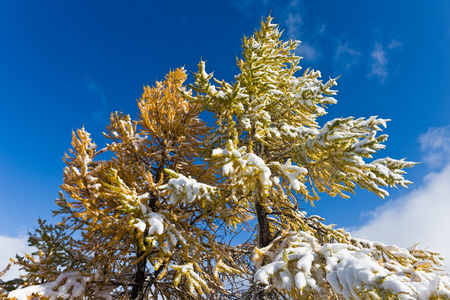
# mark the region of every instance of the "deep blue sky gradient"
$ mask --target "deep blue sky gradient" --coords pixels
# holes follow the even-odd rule
[[[321,70],[324,79],[341,75],[338,84],[337,105],[329,107],[329,113],[323,120],[342,116],[367,117],[374,115],[391,119],[386,132],[391,136],[380,155],[419,161],[421,156],[417,137],[431,128],[448,125],[450,109],[449,74],[450,6],[448,1],[293,1],[245,0],[241,1],[42,1],[2,0],[0,5],[0,235],[14,236],[35,225],[38,216],[49,218],[62,181],[63,155],[70,146],[72,130],[84,126],[101,148],[104,144],[101,134],[105,129],[110,112],[119,110],[137,117],[136,99],[141,95],[143,85],[163,79],[170,69],[183,66],[190,71],[196,71],[200,58],[207,60],[207,72],[215,71],[215,78],[231,81],[238,71],[234,59],[241,54],[241,38],[252,34],[259,26],[261,19],[270,13],[285,31],[283,39],[296,38],[307,44],[299,48],[299,54],[306,54],[301,66]],[[348,227],[363,223],[368,212],[384,202],[375,196],[361,190],[349,200],[337,198],[318,201],[316,209],[304,204],[309,213],[325,216],[328,222]],[[373,75],[373,52],[382,49],[385,59],[381,65],[382,75]],[[420,183],[427,170],[425,165],[420,165],[409,171],[408,179]],[[393,196],[403,195],[405,189],[389,190]]]

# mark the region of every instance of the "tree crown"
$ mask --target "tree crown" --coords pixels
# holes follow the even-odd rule
[[[46,298],[165,299],[290,299],[417,299],[450,298],[450,279],[441,272],[440,254],[414,248],[407,249],[354,238],[342,229],[335,229],[318,216],[308,216],[299,206],[301,202],[319,200],[320,193],[347,198],[359,187],[373,192],[381,197],[387,196],[386,187],[411,184],[404,177],[404,168],[414,166],[413,162],[389,158],[373,159],[374,154],[383,148],[387,135],[379,133],[389,120],[376,117],[364,118],[343,117],[329,120],[321,127],[317,119],[326,115],[327,105],[336,104],[336,78],[322,82],[320,72],[308,69],[298,76],[300,59],[295,53],[299,41],[281,41],[281,32],[270,16],[250,38],[244,38],[242,59],[236,60],[240,71],[232,84],[206,73],[205,62],[201,61],[190,91],[185,87],[186,73],[182,68],[172,71],[153,87],[146,86],[138,104],[140,112],[137,121],[122,113],[112,113],[105,137],[111,142],[99,150],[84,127],[73,134],[72,148],[65,156],[64,182],[62,188],[69,198],[62,195],[57,201],[62,221],[56,225],[48,225],[42,220],[30,241],[40,251],[15,260],[28,274],[24,277],[27,287],[10,292],[8,297],[19,299],[29,296]],[[204,109],[213,113],[215,124],[211,129],[198,118]],[[71,232],[80,232],[80,239],[70,237]],[[111,154],[109,159],[100,159],[104,152]]]

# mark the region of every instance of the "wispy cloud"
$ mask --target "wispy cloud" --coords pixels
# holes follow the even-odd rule
[[[92,123],[99,124],[103,125],[107,123],[108,119],[108,115],[102,111],[98,110],[93,112],[89,115],[89,118]]]
[[[261,13],[265,13],[269,10],[268,3],[269,5],[269,0],[229,0],[229,3],[233,6],[240,12],[246,16],[248,17],[252,17],[255,15],[261,15]]]
[[[0,271],[6,268],[6,267],[10,262],[10,258],[14,258],[16,254],[23,255],[24,252],[30,253],[34,250],[28,246],[27,241],[27,237],[23,236],[16,237],[0,236]],[[16,278],[18,278],[21,273],[17,266],[13,266],[5,275],[5,276],[0,278],[4,281],[10,280]]]
[[[293,0],[288,3],[284,10],[285,12],[284,22],[287,28],[287,32],[290,39],[302,40],[303,32],[303,28],[302,28],[304,17],[306,10],[304,7],[303,2],[298,0]],[[315,61],[320,57],[320,53],[317,48],[310,41],[313,39],[311,38],[307,41],[303,41],[296,50],[296,54],[303,57],[306,61]],[[323,34],[325,27],[321,26],[316,28],[315,32],[307,34],[307,36],[311,37]]]
[[[350,46],[348,42],[347,43],[343,43],[340,41],[335,54],[335,60],[337,64],[338,64],[346,70],[348,71],[352,66],[356,65],[359,60],[362,53],[355,49],[351,47]]]
[[[323,35],[327,32],[326,31],[327,28],[325,24],[322,24],[317,26],[317,30],[316,30],[319,35]]]
[[[300,39],[299,35],[301,34],[301,27],[303,23],[304,16],[305,10],[302,1],[296,0],[292,0],[280,11],[283,11],[283,17],[285,21],[284,22],[287,28],[287,32],[290,39]]]
[[[450,236],[448,232],[450,221],[448,214],[450,207],[449,197],[450,193],[450,159],[439,159],[442,168],[437,172],[432,172],[425,176],[422,184],[403,197],[392,200],[373,211],[371,220],[365,225],[359,228],[351,230],[354,236],[372,240],[376,240],[390,244],[395,244],[402,247],[409,247],[420,242],[418,246],[442,253],[447,259],[445,263],[448,271],[450,271]],[[431,129],[427,133],[419,138],[426,157],[436,154],[442,158],[449,156],[450,126]]]
[[[401,48],[403,47],[403,43],[399,41],[392,39],[391,43],[388,45],[388,49],[394,49]]]
[[[296,54],[301,56],[305,59],[309,61],[313,61],[317,60],[320,56],[320,54],[317,49],[306,42],[302,42],[299,46],[296,51]]]
[[[104,125],[107,122],[108,118],[106,117],[105,110],[108,106],[108,102],[106,94],[104,88],[96,83],[92,78],[86,76],[85,81],[85,88],[96,97],[100,101],[96,101],[92,102],[93,106],[92,112],[89,117],[91,122]]]
[[[376,43],[372,52],[371,53],[371,71],[369,74],[370,77],[378,77],[381,83],[385,82],[388,77],[389,74],[387,66],[388,60],[387,55],[383,48],[383,47],[380,43]]]
[[[301,27],[303,21],[302,18],[299,13],[289,12],[286,19],[285,23],[287,27],[287,32],[290,38],[298,38],[300,34],[300,25]]]
[[[276,12],[276,15],[272,14],[276,23],[282,23],[281,27],[286,29],[284,39],[288,38],[289,39],[301,40],[304,32],[303,28],[306,11],[302,0],[296,0],[273,2],[266,0],[244,0],[240,1],[230,0],[230,3],[234,6],[247,17],[251,16],[266,14],[272,10]],[[312,61],[316,60],[320,57],[320,53],[315,45],[311,42],[314,36],[319,36],[324,34],[326,28],[325,25],[319,25],[314,32],[310,32],[305,36],[309,37],[309,40],[303,42],[297,49],[296,54],[303,57],[306,61]]]
[[[87,84],[86,86],[87,90],[97,95],[101,103],[103,108],[106,108],[108,104],[107,98],[104,90],[102,86],[100,86],[90,78],[86,78],[86,82]]]
[[[392,39],[387,48],[387,52],[381,43],[375,43],[372,51],[370,55],[371,57],[371,70],[368,76],[371,77],[375,77],[379,79],[380,83],[384,83],[388,78],[390,74],[388,64],[389,61],[388,56],[388,52],[396,49],[400,49],[403,47],[403,43],[401,41]]]
[[[418,139],[421,145],[421,150],[425,153],[422,159],[427,164],[432,168],[442,168],[442,167],[450,164],[450,124],[449,126],[436,128],[433,127],[429,129],[427,133],[420,136]]]

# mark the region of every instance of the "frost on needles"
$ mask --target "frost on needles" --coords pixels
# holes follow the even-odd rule
[[[373,192],[382,198],[388,195],[387,187],[406,186],[412,183],[404,178],[404,168],[414,166],[412,162],[390,158],[372,159],[373,155],[383,148],[387,135],[380,133],[388,120],[374,116],[367,119],[348,117],[329,120],[320,127],[317,118],[325,116],[327,107],[336,103],[336,79],[321,81],[321,72],[308,69],[302,72],[295,51],[299,41],[282,42],[279,28],[269,16],[251,37],[243,39],[243,56],[237,62],[240,72],[232,83],[214,79],[202,60],[190,90],[183,85],[187,75],[183,69],[172,70],[163,81],[146,88],[138,104],[140,113],[136,121],[121,113],[113,113],[105,135],[110,142],[99,151],[84,127],[73,134],[72,148],[65,158],[63,193],[57,201],[61,222],[49,226],[43,220],[28,241],[39,250],[14,260],[27,274],[14,284],[4,285],[3,296],[10,299],[99,299],[450,299],[450,278],[443,272],[442,257],[437,253],[413,247],[406,249],[351,237],[349,233],[326,224],[319,216],[311,216],[299,209],[300,203],[318,201],[322,193],[347,198],[359,187]],[[214,126],[210,128],[198,118],[205,109],[214,115]]]

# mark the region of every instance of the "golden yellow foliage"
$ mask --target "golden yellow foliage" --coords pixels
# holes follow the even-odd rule
[[[299,208],[301,202],[318,200],[320,192],[345,197],[359,186],[383,197],[388,194],[384,187],[411,184],[403,176],[404,168],[414,166],[412,162],[387,158],[372,160],[372,155],[384,147],[385,135],[377,135],[388,121],[377,117],[333,119],[320,126],[317,119],[325,115],[327,106],[335,103],[335,78],[322,83],[320,71],[308,70],[298,77],[300,57],[295,54],[299,41],[281,41],[281,32],[270,16],[253,36],[243,39],[243,59],[237,61],[241,72],[234,83],[216,80],[217,86],[210,84],[213,75],[206,72],[204,62],[200,62],[191,91],[185,88],[186,72],[182,69],[171,70],[164,80],[145,88],[138,102],[139,114],[137,121],[119,111],[112,114],[105,135],[109,144],[99,150],[84,127],[73,133],[72,148],[65,156],[64,183],[61,187],[70,198],[61,197],[57,201],[63,220],[55,226],[40,222],[36,237],[29,238],[40,252],[17,258],[17,263],[28,272],[27,285],[58,281],[60,274],[76,274],[80,283],[86,283],[83,292],[86,299],[108,298],[121,299],[395,299],[400,295],[417,300],[419,289],[428,290],[431,298],[450,297],[450,279],[439,273],[442,259],[439,254],[414,248],[402,249],[395,246],[353,238],[342,229],[335,229],[318,216],[309,216]],[[205,109],[215,116],[215,126],[210,128],[198,118]],[[247,241],[233,241],[243,230],[248,230]]]

